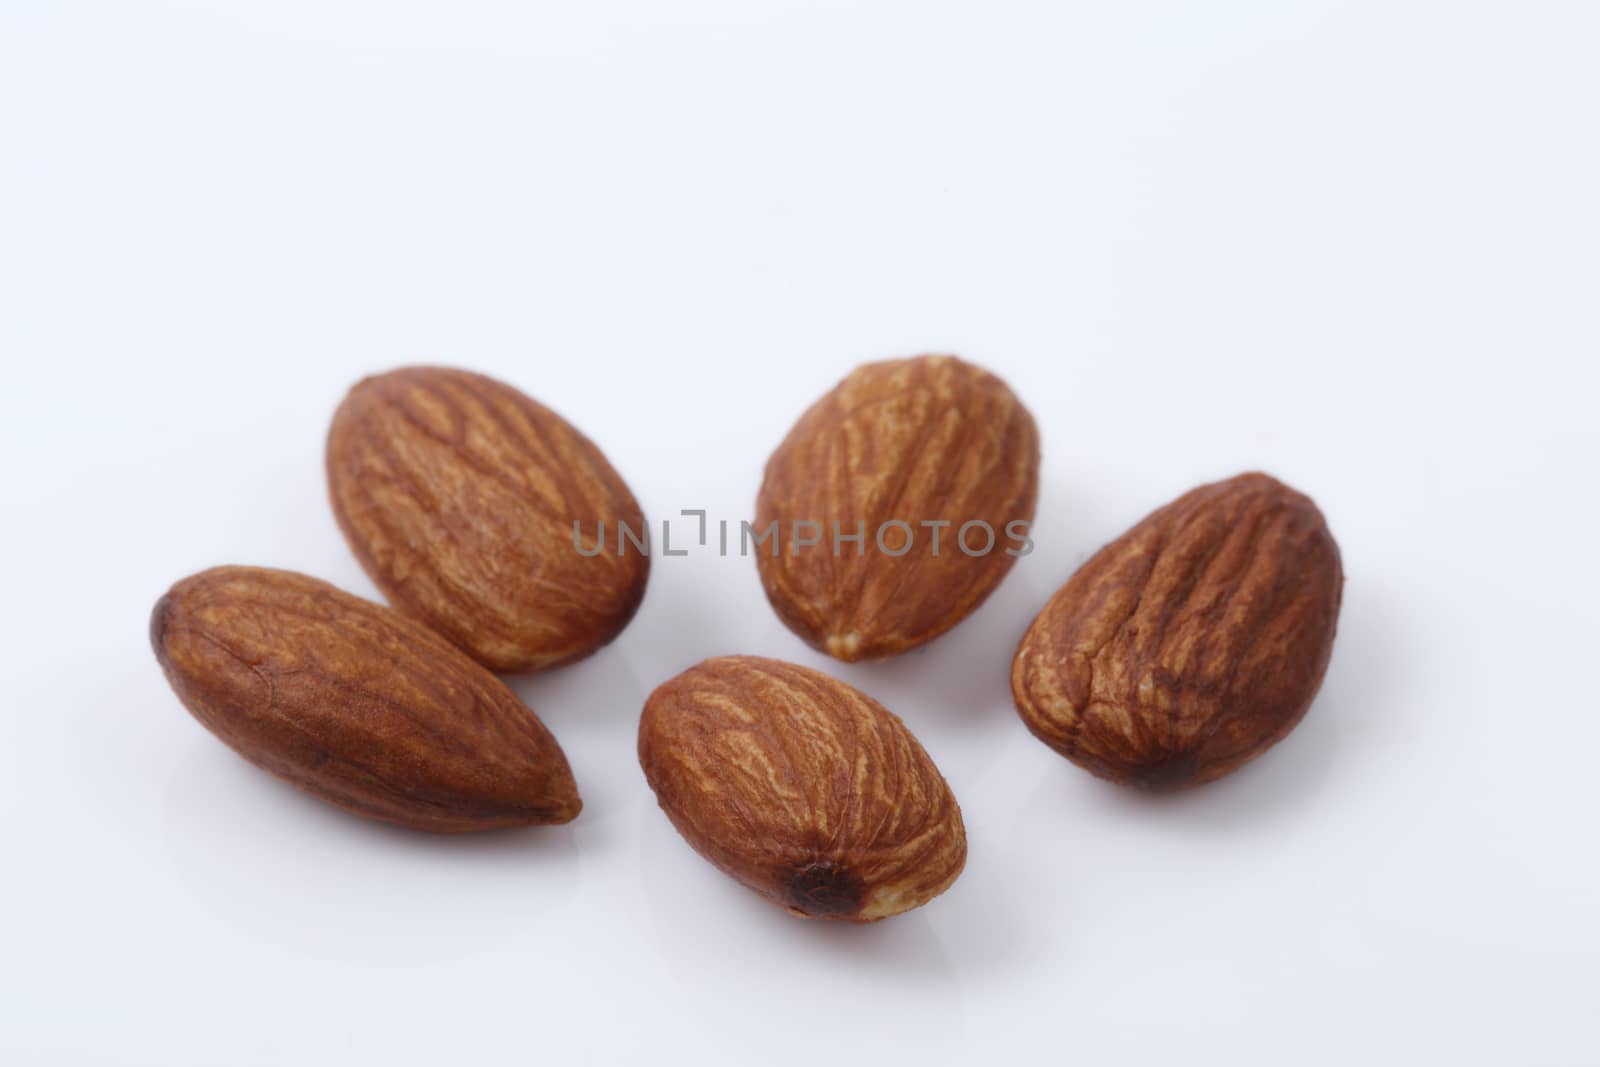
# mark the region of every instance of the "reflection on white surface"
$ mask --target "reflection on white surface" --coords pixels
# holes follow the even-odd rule
[[[345,813],[261,772],[214,743],[197,747],[171,777],[166,806],[165,846],[175,873],[192,895],[186,907],[207,910],[271,947],[311,960],[326,958],[358,964],[415,965],[469,956],[508,938],[534,935],[546,915],[575,891],[582,874],[573,834],[561,827],[538,827],[483,834],[436,835],[413,832]]]

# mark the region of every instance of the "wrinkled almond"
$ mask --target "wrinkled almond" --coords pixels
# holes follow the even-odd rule
[[[1104,778],[1157,791],[1196,785],[1224,776],[1282,739],[1303,717],[1320,686],[1331,655],[1343,584],[1340,554],[1322,515],[1312,500],[1263,474],[1255,473],[1200,487],[1153,513],[1087,561],[1045,606],[1022,640],[1012,663],[1012,687],[1016,705],[1028,729],[1067,758]]]
[[[985,370],[949,355],[863,364],[805,412],[769,460],[756,505],[755,534],[771,538],[756,545],[758,565],[768,598],[784,623],[809,644],[845,662],[888,657],[923,644],[948,631],[981,605],[1026,550],[1038,490],[1039,442],[1034,420],[1005,383]]]
[[[914,908],[947,889],[965,865],[966,841],[959,808],[943,777],[905,725],[878,703],[850,686],[813,670],[768,658],[738,656],[709,659],[659,686],[647,701],[639,728],[639,759],[661,806],[685,839],[717,868],[795,915],[868,922]]]
[[[490,669],[515,672],[547,669],[580,659],[617,637],[642,600],[649,570],[649,554],[623,538],[619,524],[641,539],[646,535],[642,512],[628,488],[597,447],[559,415],[503,383],[471,372],[439,367],[409,367],[365,379],[352,388],[334,416],[325,455],[331,501],[340,527],[365,570],[396,608],[423,621]]]

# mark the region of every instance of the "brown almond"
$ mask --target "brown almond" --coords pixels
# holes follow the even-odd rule
[[[454,832],[571,821],[582,807],[564,752],[541,722],[500,680],[437,635],[388,608],[357,598],[315,578],[280,570],[229,566],[210,569],[179,582],[155,605],[150,624],[152,646],[169,682],[182,702],[206,728],[251,762],[323,800],[362,815],[421,830]]]
[[[396,608],[425,622],[490,669],[512,672],[547,669],[580,659],[614,639],[633,616],[643,596],[649,570],[649,554],[635,546],[646,538],[645,521],[633,494],[596,446],[559,415],[503,383],[471,372],[437,367],[409,367],[365,379],[352,388],[334,416],[325,455],[331,501],[339,525],[366,572]],[[638,541],[623,537],[621,525]]]
[[[1039,445],[1035,421],[1003,381],[981,368],[947,355],[863,364],[805,412],[769,460],[757,501],[754,536],[771,538],[754,546],[767,597],[785,624],[813,647],[846,661],[888,657],[926,643],[952,628],[985,601],[1026,548],[1038,491]]]
[[[876,920],[920,906],[949,887],[965,865],[966,843],[959,807],[937,768],[903,722],[862,692],[814,670],[771,659],[737,656],[709,659],[659,686],[647,700],[639,728],[639,761],[660,805],[689,844],[719,869],[772,902],[800,916],[859,921]]]
[[[1209,782],[1236,769],[1280,740],[1302,719],[1320,686],[1331,655],[1343,584],[1340,552],[1313,500],[1264,474],[1252,473],[1197,488],[1150,515],[1083,565],[1044,607],[1023,638],[1012,663],[1012,687],[1016,705],[1029,730],[1054,749],[1100,777],[1153,790],[1172,790]]]

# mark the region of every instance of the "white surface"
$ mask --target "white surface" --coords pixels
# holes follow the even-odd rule
[[[1600,350],[1596,10],[1589,2],[930,4],[701,2],[624,4],[11,2],[0,8],[0,326],[9,596],[4,628],[6,870],[0,885],[0,1059],[15,1064],[914,1063],[1578,1063],[1593,1054],[1600,932],[1597,928],[1595,357]],[[245,764],[194,724],[165,686],[146,644],[147,611],[170,581],[220,561],[296,567],[370,596],[323,499],[321,439],[334,404],[360,374],[414,360],[457,362],[515,382],[599,440],[655,519],[697,506],[734,521],[748,514],[765,457],[803,407],[861,359],[954,350],[1005,375],[1040,419],[1047,448],[1037,545],[984,609],[936,646],[880,666],[832,667],[780,627],[747,559],[658,559],[642,613],[617,644],[580,666],[516,685],[566,746],[587,804],[570,828],[443,840],[386,829],[321,806]],[[1005,671],[1015,640],[1051,590],[1098,545],[1191,484],[1260,466],[1315,495],[1341,543],[1349,581],[1331,674],[1304,726],[1252,767],[1192,795],[1149,801],[1095,781],[1030,738],[1010,708]],[[967,873],[926,909],[867,929],[803,923],[763,904],[691,854],[656,808],[634,760],[636,715],[653,685],[705,655],[765,653],[835,670],[904,715],[954,785],[971,835]]]

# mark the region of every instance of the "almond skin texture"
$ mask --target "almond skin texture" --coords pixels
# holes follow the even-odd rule
[[[501,681],[443,639],[391,609],[357,598],[317,579],[286,571],[230,566],[207,570],[177,583],[154,607],[149,630],[157,658],[178,697],[203,725],[246,759],[325,801],[361,815],[425,831],[456,832],[571,821],[582,807],[565,755],[543,724]]]
[[[799,916],[866,922],[918,907],[949,887],[965,865],[966,840],[959,808],[948,786],[924,750],[900,720],[866,695],[817,671],[771,659],[737,656],[709,659],[659,686],[646,702],[639,731],[639,760],[661,806],[686,840],[713,865],[772,902]]]
[[[1026,632],[1012,662],[1012,686],[1015,703],[1027,727],[1046,744],[1100,777],[1156,792],[1201,785],[1229,773],[1282,739],[1301,720],[1319,688],[1330,659],[1343,585],[1340,553],[1314,501],[1264,474],[1250,473],[1195,489],[1157,511],[1097,553],[1053,596]]]
[[[340,527],[366,572],[396,608],[428,624],[485,666],[505,673],[542,670],[579,660],[614,639],[633,616],[643,597],[649,569],[649,554],[618,538],[620,522],[642,541],[646,534],[643,515],[632,493],[598,448],[560,416],[505,384],[471,372],[437,367],[409,367],[365,379],[352,388],[335,415],[327,442],[326,463],[332,507]],[[580,555],[573,528],[577,522],[584,551],[593,550],[602,521],[605,548],[593,556]]]
[[[959,623],[990,595],[1022,552],[1022,538],[1008,535],[1008,523],[1031,524],[1036,506],[1040,452],[1035,421],[1004,382],[986,371],[949,355],[864,364],[805,412],[769,460],[756,504],[756,536],[778,523],[776,539],[753,547],[767,596],[783,622],[810,645],[845,662],[888,657],[931,641]],[[802,547],[798,541],[818,532],[807,526],[795,538],[795,523],[818,523],[821,543]],[[961,527],[967,523],[987,522],[994,543],[979,525],[971,527],[961,548]],[[835,522],[841,537],[864,533],[861,544],[834,540]],[[922,524],[942,521],[950,524],[939,530]]]

